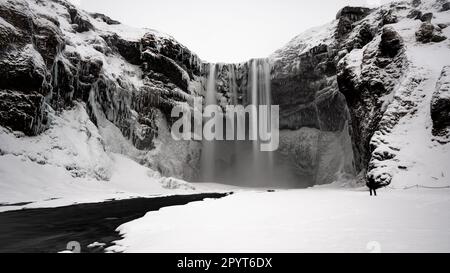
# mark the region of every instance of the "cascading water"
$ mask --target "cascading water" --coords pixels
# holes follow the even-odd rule
[[[245,124],[246,140],[220,141],[216,140],[212,141],[203,140],[200,173],[200,181],[205,182],[218,182],[242,186],[261,187],[289,187],[286,183],[281,182],[288,180],[291,187],[295,178],[286,174],[291,172],[279,164],[275,165],[275,152],[262,152],[260,144],[265,142],[258,133],[261,125],[267,130],[272,129],[270,110],[268,109],[259,115],[248,115]],[[205,98],[205,106],[217,104],[218,96],[216,83],[217,75],[224,67],[227,72],[229,90],[227,92],[230,97],[229,104],[239,105],[239,90],[248,90],[244,95],[246,104],[241,106],[253,105],[257,107],[262,105],[271,107],[271,94],[270,65],[268,59],[256,59],[251,61],[244,67],[248,67],[247,76],[247,86],[239,88],[237,81],[237,69],[235,65],[210,65]],[[240,123],[235,122],[235,130]],[[230,117],[220,117],[225,119]]]
[[[204,181],[211,182],[215,181],[216,175],[215,176],[216,162],[216,156],[215,158],[216,150],[216,141],[210,141],[203,139],[202,147],[201,162],[201,180]],[[216,64],[210,64],[209,69],[209,74],[207,82],[206,94],[205,99],[205,106],[212,105],[217,105],[216,76]],[[214,119],[219,117],[214,116],[213,119]]]
[[[270,65],[267,59],[255,59],[251,61],[250,70],[250,78],[248,90],[252,93],[247,95],[251,98],[251,104],[256,107],[263,106],[271,107],[271,92],[270,69]],[[251,179],[253,185],[262,185],[270,184],[274,180],[273,173],[273,158],[274,152],[260,152],[260,145],[263,140],[262,140],[260,135],[257,133],[253,136],[252,147],[252,157],[254,173]],[[260,113],[252,119],[251,126],[254,128],[253,132],[259,132],[261,125],[267,128],[273,129],[271,122],[271,111],[269,110]]]

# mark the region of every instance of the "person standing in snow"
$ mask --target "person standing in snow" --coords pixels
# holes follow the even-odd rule
[[[377,187],[376,183],[370,181],[370,180],[368,182],[367,180],[366,186],[369,188],[370,192],[370,196],[377,196],[376,190],[378,189],[378,185]]]

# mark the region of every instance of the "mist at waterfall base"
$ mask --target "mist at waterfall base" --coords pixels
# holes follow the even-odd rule
[[[247,133],[246,140],[215,140],[211,141],[203,140],[202,145],[201,158],[199,174],[195,182],[220,183],[243,187],[266,188],[306,188],[314,185],[314,178],[299,173],[296,167],[288,157],[277,151],[269,152],[260,151],[260,139],[255,135],[256,141],[250,140],[250,127],[257,128],[260,121],[270,123],[270,110],[268,115],[259,115],[255,117],[246,116],[245,128]],[[248,84],[246,94],[238,94],[235,71],[231,66],[229,73],[231,103],[237,106],[242,99],[237,99],[241,95],[245,96],[247,103],[255,106],[264,105],[271,107],[270,66],[267,59],[254,59],[249,62]],[[217,64],[210,64],[205,99],[205,105],[218,105],[218,95],[216,90]]]

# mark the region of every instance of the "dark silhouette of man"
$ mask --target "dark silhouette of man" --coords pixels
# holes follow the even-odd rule
[[[376,190],[380,187],[373,181],[369,180],[366,184],[367,188],[368,187],[370,191],[370,196],[377,196]]]

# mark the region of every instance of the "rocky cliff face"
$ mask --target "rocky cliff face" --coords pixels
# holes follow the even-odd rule
[[[436,90],[434,91],[431,103],[431,117],[433,121],[433,134],[437,136],[442,136],[448,138],[449,134],[450,120],[450,66],[445,66],[443,69],[436,85]]]
[[[302,144],[306,134],[298,131],[299,137],[296,142],[301,151],[292,155],[295,161],[311,172],[319,174],[321,166],[327,166],[328,175],[344,169],[346,173],[350,172],[352,163],[357,172],[365,173],[368,182],[378,186],[389,185],[398,169],[404,168],[399,157],[401,149],[408,149],[403,143],[394,147],[388,140],[390,134],[402,120],[418,112],[422,105],[412,97],[421,96],[425,99],[430,97],[414,93],[427,82],[435,80],[431,75],[427,78],[416,75],[419,66],[422,70],[429,65],[419,62],[416,57],[436,49],[431,47],[444,48],[448,45],[448,31],[446,31],[450,18],[445,8],[446,1],[414,1],[393,3],[373,10],[364,8],[346,7],[339,11],[335,20],[329,24],[306,32],[293,39],[289,44],[271,56],[273,64],[272,89],[275,103],[281,106],[281,128],[291,131],[308,128],[317,130],[317,136],[341,133],[341,140],[349,131],[353,148],[353,158],[342,159],[349,150],[342,144],[340,151],[335,153],[341,155],[341,168],[329,167],[337,164],[328,158],[330,149],[307,149],[299,147],[315,147]],[[445,91],[437,91],[446,88],[443,71],[432,104],[432,117],[436,133],[441,125],[447,129],[445,106]],[[322,142],[318,136],[318,147],[327,147],[328,141]],[[440,63],[447,63],[446,59],[436,64],[436,69],[441,70]],[[428,56],[436,62],[439,57]],[[345,139],[337,143],[346,143]],[[333,147],[340,147],[335,142]]]
[[[397,133],[402,124],[408,123],[422,127],[423,132],[431,130],[419,120],[427,119],[428,114],[420,111],[429,111],[428,107],[424,110],[423,102],[431,97],[427,94],[419,94],[428,88],[423,86],[435,82],[434,70],[441,70],[441,63],[445,64],[448,60],[437,61],[438,56],[428,55],[430,60],[424,62],[419,59],[427,55],[427,51],[437,50],[419,43],[427,43],[433,40],[433,46],[445,48],[448,42],[446,36],[440,32],[440,38],[424,41],[419,33],[423,31],[424,24],[435,26],[439,21],[448,22],[449,15],[441,12],[442,1],[413,1],[409,3],[395,3],[373,12],[359,23],[361,25],[366,23],[377,27],[372,29],[373,39],[360,49],[354,49],[338,63],[338,79],[340,91],[345,95],[351,114],[353,142],[357,169],[367,169],[367,177],[368,183],[378,186],[385,186],[391,184],[398,171],[408,169],[405,165],[414,164],[401,161],[418,160],[402,158],[405,151],[412,148],[397,139]],[[425,17],[411,18],[411,14],[417,11],[435,11],[434,15],[430,13]],[[428,70],[427,76],[420,75],[420,70]],[[417,137],[410,135],[411,140]]]
[[[441,64],[450,65],[443,56],[435,67],[423,61],[434,49],[447,55],[450,18],[447,1],[399,2],[374,9],[347,6],[338,12],[335,20],[326,25],[301,34],[268,58],[271,65],[272,104],[280,105],[281,144],[280,152],[292,160],[300,174],[314,177],[316,184],[330,183],[346,175],[367,174],[368,182],[380,186],[389,185],[398,171],[409,167],[400,158],[407,144],[396,143],[397,129],[407,118],[416,118],[424,102],[433,121],[433,132],[438,142],[443,144],[448,131],[448,71]],[[0,0],[0,125],[12,131],[21,131],[29,136],[38,135],[51,126],[53,112],[59,113],[80,102],[104,138],[105,149],[125,154],[165,175],[189,179],[196,176],[201,145],[195,142],[173,142],[169,131],[171,124],[170,112],[174,105],[181,103],[191,104],[195,98],[204,95],[209,65],[171,37],[149,29],[138,30],[129,28],[102,14],[89,14],[78,9],[64,0]],[[221,104],[248,104],[250,62],[245,63],[217,65],[217,90]],[[114,144],[116,133],[123,135],[134,147]],[[432,84],[434,95],[420,94]]]
[[[168,163],[147,158],[147,152],[155,149],[156,141],[161,130],[169,130],[160,126],[170,126],[170,111],[177,102],[186,102],[194,96],[196,91],[195,85],[202,66],[198,57],[172,38],[151,30],[138,30],[129,28],[101,14],[87,14],[65,1],[35,1],[5,0],[0,3],[0,79],[0,124],[15,131],[21,131],[30,136],[37,135],[49,127],[48,114],[50,110],[62,111],[73,106],[74,100],[83,102],[90,117],[98,127],[104,127],[110,123],[119,128],[121,133],[139,150],[142,162],[169,175],[188,177],[194,176],[193,170],[177,173],[175,165],[190,164],[189,159],[180,157],[179,162]],[[169,125],[161,124],[157,120],[165,120],[169,120]]]

